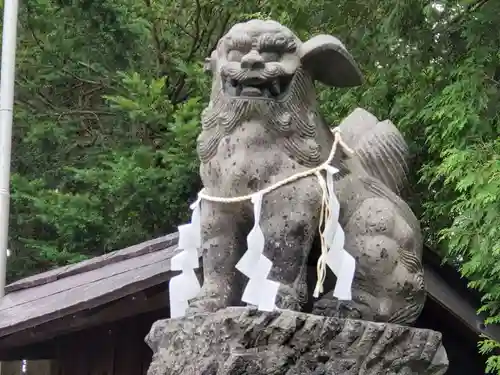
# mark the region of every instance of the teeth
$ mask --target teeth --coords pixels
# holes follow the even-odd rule
[[[281,87],[279,79],[272,80],[274,81],[263,83],[253,86],[248,87],[253,88],[261,91],[261,96],[270,98],[277,97],[281,94]],[[238,81],[234,79],[224,79],[224,88],[227,94],[234,96],[241,96],[244,91],[245,86]],[[243,94],[247,95],[248,93]]]
[[[274,80],[271,85],[270,87],[270,91],[272,95],[276,96],[280,94],[280,85],[278,81],[279,80]]]

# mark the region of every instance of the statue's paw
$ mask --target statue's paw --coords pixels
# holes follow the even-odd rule
[[[340,301],[333,297],[323,297],[323,298],[313,303],[313,307],[312,314],[317,315],[342,319],[363,319],[363,314],[356,306],[352,301]]]
[[[295,288],[285,285],[280,285],[277,296],[276,301],[276,307],[283,310],[302,311],[303,307],[307,301],[307,296],[305,293],[301,293]]]
[[[229,306],[225,300],[225,299],[213,297],[198,297],[191,300],[188,308],[185,315],[191,315],[205,313],[213,313],[218,311]]]

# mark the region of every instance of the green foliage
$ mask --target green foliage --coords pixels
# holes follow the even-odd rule
[[[496,355],[490,355],[496,352],[500,349],[500,343],[490,339],[484,338],[480,345],[480,353],[491,356],[487,359],[486,373],[497,373],[500,367],[500,356]]]
[[[132,244],[173,230],[188,214],[188,203],[199,188],[195,147],[200,112],[208,100],[209,78],[202,73],[202,61],[214,48],[218,39],[234,22],[254,18],[271,18],[287,24],[303,39],[318,33],[331,33],[341,38],[362,68],[366,82],[362,87],[349,90],[320,88],[320,100],[325,116],[335,124],[358,105],[395,122],[410,142],[412,153],[412,207],[421,219],[427,246],[455,265],[484,298],[481,310],[489,315],[488,323],[497,324],[500,320],[500,230],[496,221],[500,213],[500,64],[499,1],[444,0],[429,2],[420,0],[310,1],[260,0],[256,2],[217,1],[122,0],[26,0],[21,2],[12,183],[9,276],[10,280]],[[485,338],[479,350],[490,356],[487,371],[500,374],[500,357],[493,355],[500,345]]]
[[[397,124],[410,142],[414,155],[414,172],[410,177],[415,184],[411,204],[422,220],[427,246],[442,255],[443,259],[458,267],[463,275],[469,280],[469,287],[480,291],[483,297],[481,311],[488,315],[487,324],[498,324],[500,320],[500,231],[498,224],[500,213],[500,70],[498,48],[500,37],[497,25],[499,20],[500,6],[499,2],[470,2],[461,6],[453,1],[441,1],[441,11],[427,7],[421,1],[379,2],[384,18],[376,21],[377,14],[371,15],[369,24],[355,23],[350,35],[353,39],[360,38],[353,42],[355,57],[361,57],[362,64],[367,70],[368,87],[346,93],[336,100],[335,93],[323,93],[324,107],[333,120],[337,121],[355,105],[365,106],[381,117],[388,117]],[[490,355],[486,371],[500,374],[498,344],[486,338],[480,345],[481,352]],[[364,31],[358,33],[356,26]]]

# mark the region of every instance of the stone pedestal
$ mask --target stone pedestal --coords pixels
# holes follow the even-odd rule
[[[235,307],[223,309],[216,313],[196,315],[184,318],[162,320],[155,323],[145,340],[155,353],[147,375],[322,375],[341,375],[444,374],[448,366],[447,355],[441,341],[441,334],[433,331],[396,325],[356,320],[344,320],[288,311],[267,312]]]

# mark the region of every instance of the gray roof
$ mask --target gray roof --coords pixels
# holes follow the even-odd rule
[[[75,264],[59,268],[20,280],[6,287],[6,296],[0,299],[0,337],[4,336],[54,320],[84,310],[96,307],[121,298],[136,292],[167,281],[173,276],[170,270],[170,260],[176,252],[178,235],[175,233]]]
[[[0,299],[0,338],[90,309],[95,308],[145,289],[167,282],[174,274],[170,267],[170,260],[177,252],[178,233],[174,233],[82,262],[53,270],[20,280],[7,286],[5,297]],[[465,301],[462,295],[458,292],[433,269],[424,263],[426,286],[430,297],[459,319],[470,330],[478,334],[484,334],[500,341],[500,326],[484,326],[483,319],[476,314],[476,307]]]

